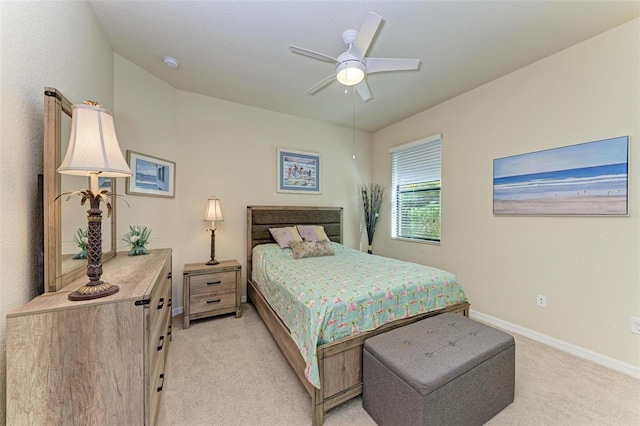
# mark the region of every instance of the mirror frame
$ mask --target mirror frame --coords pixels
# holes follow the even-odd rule
[[[72,117],[71,102],[55,88],[45,87],[44,95],[44,134],[43,163],[44,187],[43,191],[44,205],[44,292],[55,292],[87,273],[87,267],[85,263],[68,271],[62,271],[62,203],[66,201],[64,196],[56,199],[61,193],[61,176],[57,171],[62,159],[62,113]],[[116,196],[109,201],[112,205],[111,224],[111,246],[108,251],[103,250],[102,259],[103,263],[116,256],[116,236],[117,232],[116,223]],[[111,191],[116,194],[116,178],[111,179]]]

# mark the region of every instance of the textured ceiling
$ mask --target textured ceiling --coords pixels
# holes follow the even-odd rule
[[[367,56],[419,58],[422,66],[416,71],[388,72],[366,76],[373,98],[366,103],[355,97],[356,127],[371,133],[635,18],[640,16],[640,1],[257,1],[89,1],[115,52],[178,89],[226,100],[348,127],[352,126],[354,102],[351,91],[335,81],[311,97],[306,90],[334,71],[334,65],[289,52],[288,45],[295,45],[334,57],[346,50],[340,36],[346,29],[358,29],[369,11],[377,12],[384,19]],[[166,54],[178,58],[182,66],[172,71],[160,61]]]

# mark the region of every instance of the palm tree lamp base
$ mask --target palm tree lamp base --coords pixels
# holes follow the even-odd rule
[[[72,301],[90,300],[108,296],[116,293],[119,291],[119,287],[106,282],[100,281],[96,283],[90,283],[83,286],[68,295],[68,299]]]
[[[88,254],[87,259],[87,274],[89,282],[68,295],[68,299],[72,301],[90,300],[108,296],[119,292],[119,287],[111,284],[100,279],[102,275],[102,249],[101,245],[102,235],[101,229],[102,213],[99,207],[100,198],[93,196],[88,197],[90,204],[90,209],[87,211],[88,215],[87,250]]]
[[[211,258],[207,263],[206,261],[206,265],[216,265],[220,263],[220,262],[215,259],[215,228],[214,228],[212,229],[211,230]]]

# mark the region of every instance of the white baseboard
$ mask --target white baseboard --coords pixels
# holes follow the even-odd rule
[[[559,340],[545,335],[493,317],[475,310],[470,310],[470,316],[471,318],[505,330],[510,331],[539,342],[561,350],[596,363],[603,366],[640,379],[640,368],[614,359],[578,346]]]

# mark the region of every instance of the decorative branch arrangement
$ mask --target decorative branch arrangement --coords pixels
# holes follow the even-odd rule
[[[379,184],[370,184],[369,186],[363,185],[361,191],[364,211],[365,223],[367,231],[368,241],[368,253],[372,254],[372,245],[377,221],[382,203],[383,196],[385,188]]]

